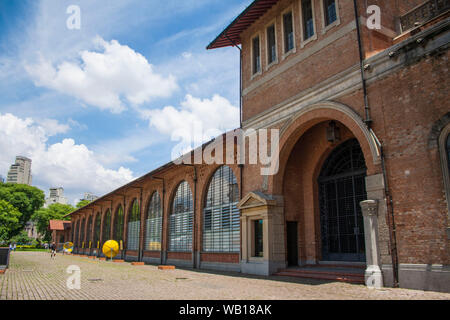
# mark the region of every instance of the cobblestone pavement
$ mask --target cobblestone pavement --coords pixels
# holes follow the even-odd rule
[[[293,299],[298,300],[323,299],[450,299],[450,294],[401,289],[392,289],[372,290],[360,285],[283,277],[262,277],[246,276],[235,273],[209,272],[177,269],[160,271],[156,266],[133,266],[129,263],[116,263],[94,260],[82,257],[58,255],[53,261],[46,252],[15,252],[11,254],[10,267],[5,274],[0,275],[0,299],[23,300],[21,299],[56,300],[75,299],[94,300],[165,299],[169,300],[180,299],[202,300],[206,299],[223,300],[238,299],[242,300],[253,299],[269,300],[276,299]],[[81,270],[81,290],[68,290],[65,283],[70,275],[65,271],[69,265],[78,265]]]

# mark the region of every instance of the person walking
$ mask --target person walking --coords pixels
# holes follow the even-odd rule
[[[16,250],[16,243],[14,243],[13,248],[14,253]]]
[[[52,260],[55,256],[56,258],[56,247],[55,242],[52,242],[50,246],[51,256]]]

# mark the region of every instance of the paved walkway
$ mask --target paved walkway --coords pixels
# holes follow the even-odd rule
[[[55,299],[59,300],[68,299],[111,300],[124,299],[186,299],[199,300],[208,299],[221,300],[240,299],[245,300],[252,299],[293,299],[298,300],[323,299],[450,299],[450,294],[400,289],[392,289],[372,290],[360,285],[280,277],[253,277],[232,273],[218,273],[177,269],[161,271],[154,266],[133,266],[128,263],[114,263],[79,257],[58,255],[54,261],[47,252],[14,252],[10,260],[10,267],[4,275],[0,275],[0,299],[36,299],[41,300]],[[71,265],[78,265],[81,270],[81,290],[69,290],[66,286],[66,280],[70,275],[65,270]]]

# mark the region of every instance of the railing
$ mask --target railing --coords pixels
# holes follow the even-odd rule
[[[413,28],[421,25],[427,22],[450,9],[450,0],[430,0],[419,6],[413,9],[401,17],[400,16],[401,31],[404,32]]]

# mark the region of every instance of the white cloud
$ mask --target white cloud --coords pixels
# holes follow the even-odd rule
[[[70,125],[66,124],[62,124],[57,121],[58,120],[52,119],[42,119],[40,120],[36,120],[36,124],[37,123],[41,126],[45,133],[49,136],[53,136],[62,133],[66,133],[71,129]]]
[[[154,72],[153,67],[146,58],[129,47],[121,44],[115,40],[108,42],[97,36],[95,42],[103,52],[84,51],[80,53],[82,63],[64,61],[55,68],[51,62],[42,57],[39,63],[32,65],[26,65],[25,68],[34,81],[35,85],[52,89],[79,99],[86,103],[115,113],[119,113],[126,109],[127,104],[138,106],[159,97],[168,97],[178,88],[175,78],[170,75],[166,77]]]
[[[239,109],[231,104],[227,99],[216,94],[212,99],[202,99],[196,98],[188,94],[183,102],[181,102],[181,108],[178,109],[172,106],[167,106],[162,109],[145,111],[144,116],[148,118],[150,125],[156,128],[160,133],[171,136],[175,140],[181,139],[187,141],[192,141],[197,144],[210,139],[212,135],[216,135],[219,133],[239,127]],[[192,133],[200,128],[202,132],[201,141]]]
[[[132,180],[134,175],[129,169],[121,167],[116,170],[105,168],[99,160],[99,156],[84,145],[77,145],[73,139],[65,139],[61,142],[49,145],[47,141],[49,137],[55,134],[55,130],[47,130],[45,126],[40,125],[30,118],[22,119],[10,114],[0,114],[0,160],[0,171],[6,173],[16,155],[23,155],[32,158],[32,168],[34,185],[40,185],[46,188],[62,186],[72,194],[76,193],[81,194],[88,189],[99,195],[112,190]],[[53,119],[46,122],[56,124],[57,128],[62,126]]]

